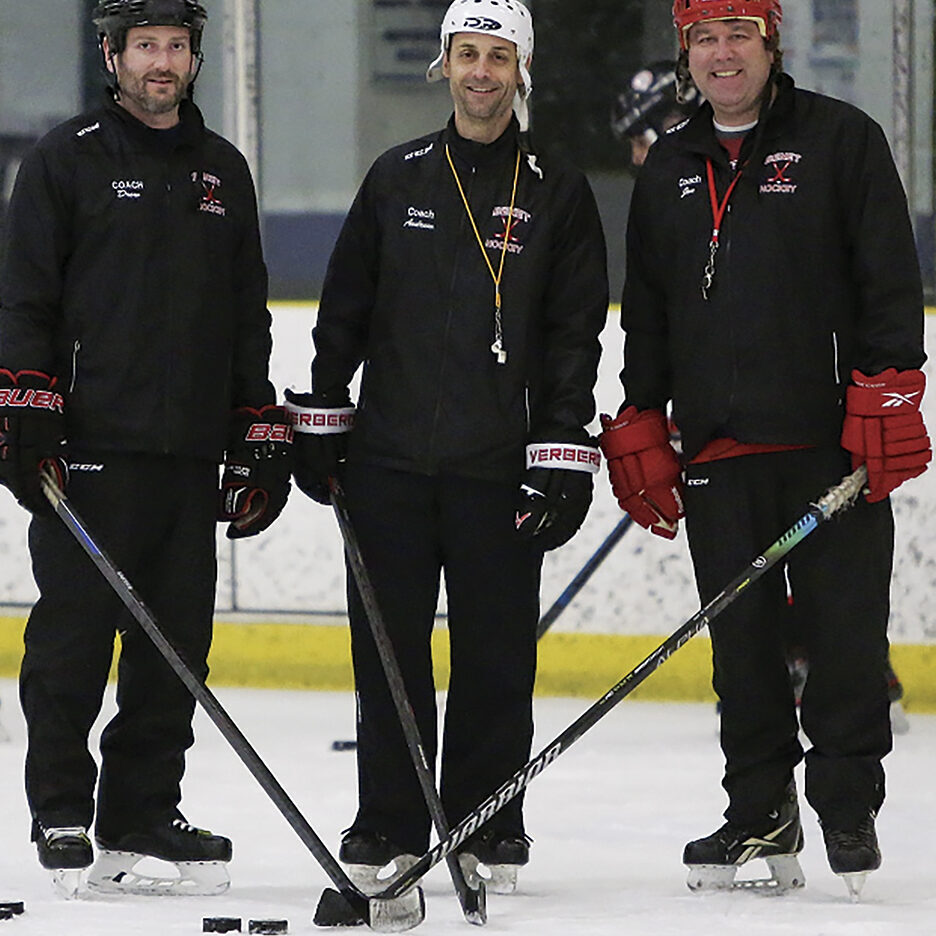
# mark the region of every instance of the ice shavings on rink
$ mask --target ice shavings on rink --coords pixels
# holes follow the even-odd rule
[[[709,936],[930,936],[936,916],[936,859],[927,839],[936,811],[936,716],[910,714],[911,728],[887,759],[888,798],[877,824],[884,858],[882,869],[870,876],[860,904],[849,903],[843,883],[829,871],[816,818],[801,798],[806,845],[801,860],[808,885],[796,894],[773,898],[747,893],[695,896],[686,889],[681,856],[684,843],[719,826],[724,802],[714,709],[710,705],[641,703],[625,700],[537,778],[527,791],[527,824],[534,841],[529,865],[521,870],[517,895],[489,897],[487,933],[538,936]],[[196,718],[197,744],[189,756],[183,807],[190,821],[233,837],[232,887],[226,895],[208,898],[95,897],[69,902],[56,898],[28,840],[29,822],[22,787],[24,732],[13,681],[0,679],[0,715],[13,740],[0,746],[0,901],[24,900],[26,914],[0,923],[0,936],[120,936],[200,933],[205,916],[241,916],[245,933],[250,919],[288,919],[291,934],[322,932],[310,920],[327,877],[203,713]],[[334,850],[356,807],[354,753],[331,751],[332,741],[354,737],[353,699],[349,694],[219,689],[218,697],[322,838]],[[414,932],[435,935],[468,932],[443,863],[426,877],[427,920]],[[538,751],[588,707],[588,700],[536,699]],[[621,660],[622,674],[639,661]]]

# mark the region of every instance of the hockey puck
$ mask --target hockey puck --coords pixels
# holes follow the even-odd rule
[[[249,925],[248,932],[251,934],[283,934],[288,933],[288,920],[271,920],[249,920]]]
[[[4,912],[8,913],[12,916],[22,914],[24,913],[24,903],[21,901],[0,901],[0,913]]]
[[[355,740],[334,740],[331,745],[331,750],[336,751],[356,750],[357,744]]]
[[[207,917],[203,918],[202,931],[206,933],[217,933],[242,932],[242,922],[241,918],[229,917]]]

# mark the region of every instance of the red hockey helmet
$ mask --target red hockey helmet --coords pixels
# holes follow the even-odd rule
[[[750,20],[756,22],[764,39],[769,39],[776,33],[782,18],[782,9],[780,0],[674,0],[673,9],[674,24],[677,30],[681,49],[688,49],[688,30],[698,22],[735,19]]]

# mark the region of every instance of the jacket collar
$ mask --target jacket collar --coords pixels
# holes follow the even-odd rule
[[[186,98],[181,102],[179,111],[180,123],[169,131],[153,129],[142,123],[108,94],[105,104],[105,109],[125,130],[130,138],[145,148],[160,150],[166,149],[173,150],[183,147],[194,147],[204,133],[204,122],[201,112],[193,102]]]
[[[518,143],[519,125],[514,116],[504,132],[496,140],[489,144],[481,143],[464,138],[456,130],[453,114],[443,132],[443,143],[448,145],[454,157],[470,167],[481,169],[494,165],[515,154]]]

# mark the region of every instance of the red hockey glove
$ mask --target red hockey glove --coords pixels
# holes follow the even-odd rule
[[[530,443],[526,449],[527,468],[520,489],[520,497],[515,517],[515,526],[521,537],[530,539],[545,551],[559,547],[572,538],[584,521],[592,500],[593,476],[600,469],[600,453],[594,444],[582,444],[551,442]]]
[[[355,409],[346,392],[333,399],[321,393],[295,393],[287,388],[285,392],[286,406],[294,425],[294,477],[300,490],[315,501],[325,505],[330,504],[329,478],[337,475],[340,466],[346,459],[350,432],[353,427]]]
[[[629,406],[615,418],[602,414],[601,421],[603,432],[600,438],[600,445],[607,461],[612,488],[620,506],[638,523],[657,535],[670,539],[675,537],[679,521],[684,515],[680,476],[681,470],[677,456],[671,445],[666,420],[659,410],[646,410],[639,413],[635,406]]]
[[[233,539],[252,536],[266,529],[280,514],[287,501],[292,470],[292,427],[289,415],[284,407],[270,404],[259,409],[247,407],[239,408],[232,413],[229,441],[221,484],[218,521],[229,522],[227,537]]]
[[[919,370],[898,371],[892,367],[873,377],[869,377],[856,369],[852,371],[852,382],[846,390],[846,410],[841,439],[841,446],[851,452],[853,470],[865,463],[868,473],[866,499],[870,502],[881,501],[903,482],[919,475],[925,470],[932,457],[931,444],[919,409],[925,386],[925,375]]]
[[[60,489],[65,490],[67,467],[64,458],[64,402],[56,387],[57,379],[39,371],[22,370],[15,373],[0,367],[0,483],[8,487],[21,505],[33,512],[52,509],[40,485],[40,470],[51,470]]]

